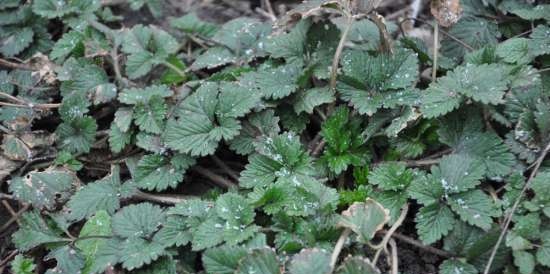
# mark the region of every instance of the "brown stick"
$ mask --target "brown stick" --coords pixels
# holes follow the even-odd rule
[[[177,204],[182,202],[187,199],[194,197],[192,196],[182,196],[170,195],[152,194],[140,191],[137,191],[133,198],[136,198],[148,201],[156,202],[166,204]]]
[[[399,234],[401,233],[393,232],[392,237],[400,241],[402,241],[414,246],[422,250],[439,256],[445,258],[451,258],[455,256],[451,253],[431,246],[427,246],[416,240],[412,238],[405,235]],[[387,233],[387,231],[383,230],[382,233]]]
[[[191,169],[194,171],[211,180],[215,183],[222,187],[227,188],[231,188],[236,187],[238,186],[234,183],[221,176],[216,174],[205,168],[200,166],[195,166]]]
[[[29,204],[25,204],[22,209],[19,211],[11,218],[1,227],[0,228],[0,233],[7,229],[11,226],[11,224],[17,221],[20,215],[24,213],[30,206]]]
[[[17,63],[11,62],[4,59],[0,58],[0,66],[9,68],[13,69],[17,69],[33,71],[36,70],[36,69],[31,66],[27,64]]]
[[[217,156],[213,155],[211,157],[216,164],[217,165],[229,176],[234,180],[237,181],[239,180],[239,176],[237,172],[236,172],[232,169],[219,158]]]

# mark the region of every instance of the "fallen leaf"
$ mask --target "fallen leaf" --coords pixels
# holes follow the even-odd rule
[[[462,14],[462,8],[460,5],[460,0],[432,0],[431,5],[431,12],[441,26],[445,27],[449,27],[453,24],[457,22],[460,18]]]

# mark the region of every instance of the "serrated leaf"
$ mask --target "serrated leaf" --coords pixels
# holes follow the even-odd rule
[[[303,180],[307,180],[313,173],[310,156],[304,150],[297,136],[289,132],[281,134],[273,138],[268,137],[264,143],[258,149],[258,154],[250,156],[249,161],[241,175],[239,180],[240,186],[248,188],[259,187],[264,186],[274,181],[286,181],[296,185],[301,185]]]
[[[234,247],[222,246],[224,247],[219,247],[208,249],[204,252],[202,257],[202,261],[207,273],[228,274],[234,274],[238,266],[240,260],[247,255],[246,249],[240,246]]]
[[[139,237],[133,237],[125,240],[120,248],[120,260],[122,263],[123,268],[131,271],[144,265],[148,265],[162,256],[168,255],[164,248],[160,243],[149,241]]]
[[[458,259],[448,259],[443,262],[439,267],[440,274],[454,274],[458,273],[465,274],[477,274],[478,270],[472,265],[462,261]]]
[[[357,256],[350,256],[344,260],[340,266],[336,270],[336,274],[379,274],[380,272],[375,265],[373,265],[368,258]]]
[[[529,54],[529,45],[528,47],[529,40],[525,38],[513,38],[507,40],[502,43],[498,44],[496,50],[496,55],[503,59],[505,62],[523,64],[531,62],[531,57]]]
[[[384,190],[391,190],[396,191],[406,189],[411,182],[412,182],[414,178],[414,174],[412,170],[406,168],[406,164],[399,162],[392,162],[388,163],[384,163],[376,167],[373,171],[369,173],[368,180],[371,183],[376,185]]]
[[[165,218],[163,211],[160,207],[149,203],[141,203],[127,206],[123,208],[112,217],[112,228],[115,235],[126,238],[150,237],[154,233]]]
[[[80,48],[84,48],[83,40],[84,38],[82,33],[75,31],[69,31],[71,32],[64,33],[62,37],[56,42],[50,53],[49,57],[55,60],[62,61],[66,57],[76,50]]]
[[[63,241],[68,241],[68,239],[63,238],[50,228],[46,222],[40,215],[38,211],[34,210],[34,211],[27,212],[22,215],[20,221],[20,229],[12,235],[12,241],[17,249],[21,251],[27,251],[42,244]]]
[[[164,256],[147,266],[136,271],[136,274],[177,274],[177,265],[176,260],[172,258],[169,256]]]
[[[167,129],[163,135],[166,145],[183,153],[188,153],[193,156],[201,156],[212,154],[217,147],[220,140],[230,140],[236,136],[241,128],[240,122],[236,118],[243,116],[253,107],[259,102],[260,98],[258,94],[251,94],[245,89],[235,84],[229,83],[219,83],[207,82],[200,87],[195,93],[185,99],[178,110],[180,115],[178,120],[170,119],[166,127]]]
[[[79,250],[67,245],[53,250],[49,254],[44,257],[45,260],[55,259],[57,263],[56,267],[45,272],[48,274],[60,273],[62,274],[77,273],[83,268],[85,263],[85,259],[83,255]]]
[[[168,86],[164,85],[153,85],[145,88],[132,88],[123,90],[118,96],[118,100],[123,103],[133,105],[148,103],[151,99],[155,97],[159,97],[163,98],[172,96],[173,92],[169,88]]]
[[[132,131],[123,132],[117,125],[116,123],[112,123],[111,126],[109,133],[109,146],[111,150],[115,153],[118,153],[122,151],[126,146],[127,145],[131,143],[132,139]]]
[[[30,160],[33,156],[33,152],[31,149],[22,139],[10,134],[6,134],[3,138],[1,147],[5,156],[12,160],[21,161],[25,161]]]
[[[193,250],[200,250],[216,246],[224,241],[224,234],[223,236],[224,229],[221,223],[222,221],[215,218],[211,218],[203,222],[198,226],[193,234],[192,247]]]
[[[256,146],[266,138],[276,136],[280,130],[278,123],[280,119],[275,114],[273,110],[267,110],[257,113],[253,113],[248,116],[248,120],[243,123],[243,127],[239,134],[229,142],[230,148],[239,154],[246,155],[254,152]]]
[[[537,56],[546,54],[550,54],[550,28],[542,24],[536,27],[533,31],[530,36],[531,39],[528,44],[530,55]]]
[[[453,195],[447,200],[452,210],[460,216],[462,220],[468,223],[479,227],[485,230],[489,230],[493,222],[491,216],[495,216],[495,208],[490,197],[479,190],[474,190]]]
[[[259,93],[265,98],[278,99],[284,98],[297,90],[298,88],[297,80],[300,75],[300,67],[294,64],[289,64],[272,68],[262,69],[255,71],[249,72],[241,76],[238,83],[248,89],[250,93],[254,94]]]
[[[175,38],[166,32],[154,26],[149,26],[137,25],[123,34],[122,47],[122,51],[129,54],[127,63],[126,64],[126,72],[131,79],[135,79],[143,76],[149,72],[153,67],[166,61],[170,54],[176,53],[179,49],[179,45]]]
[[[313,113],[314,108],[324,104],[333,102],[335,99],[334,93],[330,89],[326,87],[322,87],[318,88],[314,88],[298,92],[294,98],[293,106],[296,113],[300,114],[301,112],[305,112],[309,114]]]
[[[11,263],[11,271],[15,274],[34,274],[34,270],[36,266],[33,261],[32,259],[27,258],[20,254],[16,256],[15,257]]]
[[[415,217],[416,227],[419,237],[424,244],[432,244],[448,234],[453,228],[456,221],[453,212],[446,205],[436,204],[422,207]]]
[[[367,199],[366,202],[355,202],[346,210],[342,212],[340,219],[338,222],[338,226],[350,229],[360,237],[360,241],[367,244],[374,236],[376,232],[382,228],[389,220],[389,211],[377,202],[371,199]]]
[[[542,245],[538,247],[536,254],[537,262],[542,265],[548,267],[550,267],[550,231],[547,230],[541,235]]]
[[[56,135],[59,137],[60,143],[57,144],[60,148],[76,153],[85,153],[89,152],[96,135],[97,125],[96,121],[91,117],[86,116],[79,118],[60,124],[56,130]]]
[[[464,16],[455,24],[450,28],[449,33],[451,35],[455,38],[467,44],[474,49],[478,49],[488,45],[494,45],[498,42],[497,38],[501,36],[496,23],[484,19],[479,17],[469,16]],[[445,37],[441,43],[441,53],[445,56],[455,59],[459,59],[463,57],[467,51],[467,50],[464,46],[449,37]]]
[[[519,269],[519,273],[524,274],[532,274],[535,269],[536,262],[535,261],[535,256],[529,252],[527,251],[513,251],[514,263]]]
[[[239,261],[237,270],[233,273],[238,274],[249,274],[253,273],[264,274],[280,274],[281,272],[279,262],[276,253],[272,249],[266,248],[262,248],[253,250],[247,254]]]
[[[134,186],[130,183],[127,183],[121,186],[119,175],[119,168],[113,168],[110,174],[101,180],[89,183],[81,188],[73,195],[68,203],[68,207],[70,208],[70,219],[77,220],[81,220],[94,214],[98,211],[103,210],[112,215],[120,206],[120,198],[128,197],[132,195]]]
[[[290,263],[289,268],[289,273],[294,274],[324,273],[328,273],[332,270],[329,264],[330,260],[330,254],[327,250],[314,248],[312,249],[302,249],[299,254],[294,255]]]
[[[34,31],[30,28],[23,28],[19,30],[11,33],[2,39],[0,43],[0,53],[6,56],[11,57],[16,55],[20,53],[28,47],[32,43],[34,35],[35,35]]]
[[[344,100],[351,102],[358,111],[362,114],[372,115],[380,108],[384,105],[384,97],[389,91],[411,87],[418,74],[418,61],[416,56],[412,52],[405,50],[401,50],[392,55],[387,55],[371,56],[367,52],[357,51],[349,51],[344,54],[341,62],[344,75],[341,80],[337,88]]]
[[[49,169],[41,172],[36,171],[32,171],[23,177],[16,177],[11,180],[9,189],[17,199],[30,203],[37,208],[42,208],[53,209],[56,203],[57,195],[60,194],[64,196],[78,180],[74,174],[68,171],[64,170]]]
[[[111,236],[111,217],[106,211],[100,210],[92,217],[86,222],[80,232],[79,237],[94,236]],[[74,245],[81,250],[85,258],[85,265],[83,271],[84,273],[88,273],[92,264],[96,257],[98,250],[106,243],[107,239],[97,238],[92,238],[79,241]]]
[[[214,24],[201,20],[194,12],[190,12],[184,16],[170,20],[170,25],[175,28],[179,29],[185,32],[185,33],[194,34],[210,38],[215,34],[218,29],[218,27]]]
[[[301,20],[287,33],[280,34],[275,36],[270,36],[266,44],[266,50],[270,53],[273,58],[285,58],[288,63],[299,62],[304,58],[304,53],[306,52],[305,45],[307,41],[307,34],[312,22],[308,20]]]
[[[158,154],[153,154],[149,155],[145,155],[138,163],[134,176],[137,186],[144,189],[160,191],[170,187],[171,188],[175,188],[183,179],[186,170],[195,163],[195,159],[183,154],[179,154],[170,159]]]
[[[215,207],[216,211],[221,218],[227,221],[231,224],[242,224],[247,225],[253,222],[255,214],[253,209],[247,202],[245,198],[239,195],[231,193],[226,194],[222,195],[216,200],[216,205]]]
[[[152,96],[146,104],[139,104],[135,105],[134,110],[134,121],[137,126],[143,131],[151,133],[157,134],[161,133],[164,127],[164,118],[167,111],[167,107],[164,101],[161,97],[157,96]]]

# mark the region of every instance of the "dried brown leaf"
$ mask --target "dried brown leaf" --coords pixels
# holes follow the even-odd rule
[[[460,5],[460,0],[432,0],[431,5],[431,12],[441,26],[445,27],[449,27],[453,24],[457,22],[460,18],[462,14],[462,8]]]

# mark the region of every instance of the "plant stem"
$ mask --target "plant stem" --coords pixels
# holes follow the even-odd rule
[[[491,266],[496,255],[498,249],[507,232],[509,226],[512,220],[513,215],[517,209],[525,193],[530,186],[533,179],[537,173],[543,161],[550,150],[550,143],[546,145],[546,146],[537,160],[535,166],[528,179],[514,203],[510,211],[505,219],[504,225],[497,241],[492,251],[484,271],[483,273],[486,274],[490,273]]]
[[[161,63],[163,64],[163,65],[170,69],[174,70],[180,77],[185,78],[187,77],[186,72],[180,69],[176,66],[166,61]]]
[[[391,248],[391,274],[398,274],[398,260],[397,247],[396,243],[394,239],[390,239],[389,242],[389,244]]]
[[[148,201],[157,202],[165,204],[176,204],[181,202],[192,197],[193,196],[184,196],[168,195],[152,194],[140,191],[137,191],[133,198],[136,198]]]
[[[434,38],[433,43],[434,41],[433,50],[433,57],[432,76],[432,83],[436,81],[437,70],[438,62],[438,58],[439,38],[439,25],[435,19],[434,36]]]
[[[438,249],[434,247],[425,245],[415,239],[399,233],[395,232],[392,235],[392,237],[398,240],[405,242],[418,248],[422,250],[439,256],[445,258],[451,258],[455,256],[451,253],[444,250]],[[387,231],[382,231],[382,233],[387,233]]]
[[[234,180],[237,181],[239,180],[239,176],[237,172],[236,172],[227,165],[218,157],[214,155],[211,156],[211,157],[214,162],[229,176]]]
[[[330,273],[332,273],[336,265],[339,255],[340,254],[344,244],[348,237],[351,232],[350,228],[345,228],[342,232],[338,240],[337,241],[331,257],[330,265],[331,269]]]
[[[29,65],[25,64],[11,62],[4,59],[0,58],[0,66],[9,68],[13,69],[17,69],[33,71],[36,70],[36,69]]]
[[[409,207],[408,203],[403,206],[401,213],[399,217],[389,230],[386,233],[380,244],[372,247],[376,249],[378,249],[377,250],[373,259],[373,265],[376,265],[382,250],[386,247],[389,240],[391,239],[392,235],[403,222],[405,219],[407,215]]]
[[[350,15],[347,16],[346,26],[344,31],[342,34],[338,45],[333,58],[330,79],[330,88],[334,91],[336,87],[336,83],[338,70],[339,60],[340,62],[340,56],[342,52],[349,33],[353,24],[353,17]]]

